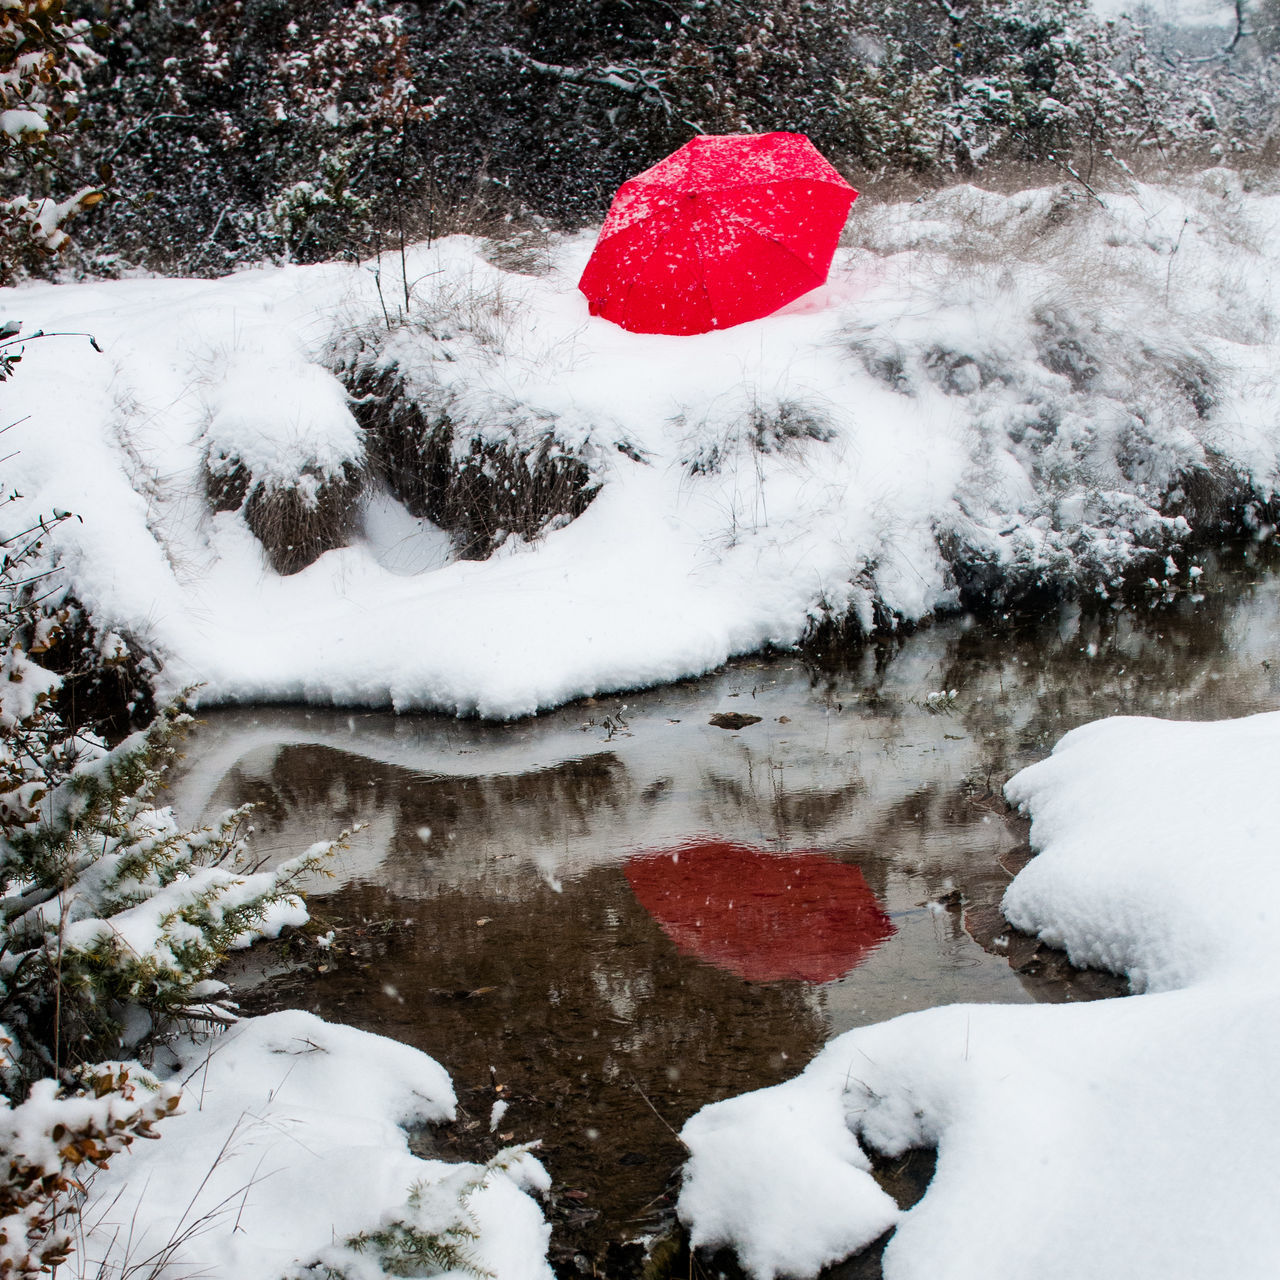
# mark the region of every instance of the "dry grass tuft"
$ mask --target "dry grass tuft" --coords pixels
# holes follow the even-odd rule
[[[347,545],[357,522],[360,500],[367,479],[364,469],[349,461],[334,474],[324,474],[315,466],[305,466],[297,477],[289,481],[255,480],[239,459],[219,454],[205,459],[205,491],[214,512],[242,510],[245,522],[260,542],[274,571],[282,575],[294,574],[307,567],[327,551]]]
[[[216,513],[239,510],[247,497],[252,478],[247,468],[235,457],[222,452],[208,451],[205,456],[204,465],[205,494],[211,510]]]
[[[1162,508],[1166,515],[1183,517],[1201,540],[1207,540],[1210,534],[1233,533],[1261,522],[1274,524],[1276,503],[1262,503],[1249,477],[1238,470],[1218,453],[1207,449],[1203,465],[1184,469],[1175,475]]]
[[[513,405],[511,431],[483,434],[455,420],[447,405],[428,405],[411,397],[396,371],[357,375],[353,389],[356,416],[367,433],[367,450],[373,470],[412,515],[428,519],[452,535],[458,556],[465,559],[487,559],[511,534],[528,541],[581,515],[598,491],[586,462],[556,436],[554,420],[532,423],[533,431],[520,432],[515,427],[529,427]]]
[[[690,476],[719,474],[729,460],[745,449],[761,455],[781,454],[799,457],[806,442],[828,443],[836,436],[836,430],[828,414],[820,405],[803,399],[788,397],[763,399],[753,391],[745,397],[745,402],[726,413],[720,407],[715,418],[709,413],[691,421],[683,412],[671,420],[676,429],[687,435],[689,443],[680,463]]]

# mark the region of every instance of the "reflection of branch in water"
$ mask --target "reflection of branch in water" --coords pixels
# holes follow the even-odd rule
[[[657,1118],[685,1150],[690,1150],[679,1133],[661,1114],[635,1078],[630,1076],[631,1085]]]

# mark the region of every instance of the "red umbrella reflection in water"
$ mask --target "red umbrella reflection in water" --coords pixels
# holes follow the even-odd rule
[[[725,841],[702,840],[631,858],[623,869],[636,897],[682,952],[756,982],[798,978],[813,983],[830,982],[846,974],[896,931],[859,869],[816,852],[779,854]]]

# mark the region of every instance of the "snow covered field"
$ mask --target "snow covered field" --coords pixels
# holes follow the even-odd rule
[[[1001,197],[963,186],[899,207],[857,205],[828,286],[769,319],[698,337],[638,336],[591,317],[575,286],[591,237],[549,240],[530,275],[491,265],[492,248],[460,237],[410,251],[407,314],[398,261],[246,271],[219,281],[141,279],[3,290],[0,312],[32,329],[91,331],[103,352],[74,337],[32,342],[5,393],[9,482],[26,496],[12,521],[57,508],[80,516],[55,534],[67,581],[104,633],[121,633],[163,662],[163,690],[203,681],[207,701],[285,699],[517,716],[586,694],[668,681],[770,643],[789,645],[826,620],[865,631],[954,606],[1071,588],[1110,591],[1125,573],[1177,578],[1186,567],[1177,549],[1196,527],[1266,523],[1280,477],[1274,321],[1280,197],[1248,192],[1231,172],[1096,199],[1074,186]],[[405,472],[431,462],[433,492],[406,489]],[[340,544],[287,575],[326,541]]]
[[[1138,996],[1089,1004],[1033,1007],[947,1006],[850,1032],[832,1041],[799,1077],[778,1087],[706,1107],[682,1131],[691,1152],[679,1209],[697,1244],[733,1246],[753,1276],[808,1275],[896,1227],[883,1261],[886,1278],[977,1277],[999,1270],[1039,1277],[1271,1277],[1280,1269],[1279,1173],[1273,1155],[1280,1131],[1273,1080],[1280,1057],[1276,955],[1280,794],[1275,785],[1280,712],[1202,725],[1123,717],[1096,722],[1067,734],[1050,757],[1014,776],[1005,792],[1033,817],[1032,842],[1041,852],[1009,886],[1004,908],[1012,923],[1066,949],[1074,961],[1128,974]],[[937,1147],[937,1172],[920,1204],[903,1213],[871,1178],[867,1151],[893,1155],[915,1146]]]

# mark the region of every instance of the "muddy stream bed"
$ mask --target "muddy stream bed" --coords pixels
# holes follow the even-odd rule
[[[1068,728],[1110,714],[1214,719],[1280,708],[1280,559],[1252,548],[1214,561],[1177,596],[1060,609],[1039,619],[946,620],[892,643],[821,663],[791,655],[739,661],[708,677],[642,693],[584,701],[534,719],[501,725],[434,717],[264,707],[205,711],[170,797],[188,821],[253,800],[256,854],[278,860],[361,823],[329,880],[313,887],[309,930],[238,958],[229,976],[246,1013],[295,1006],[419,1046],[449,1069],[459,1096],[459,1121],[414,1138],[420,1153],[481,1160],[509,1143],[538,1140],[551,1178],[552,1261],[559,1275],[641,1275],[648,1242],[669,1236],[682,1149],[674,1133],[704,1103],[790,1078],[834,1033],[945,1002],[1066,1001],[1124,994],[1117,978],[1073,970],[1062,956],[1011,930],[998,914],[1002,890],[1028,857],[1026,821],[1008,811],[999,791],[1013,771],[1043,756]],[[920,1157],[885,1173],[896,1193],[908,1199],[928,1180],[928,1161]]]

